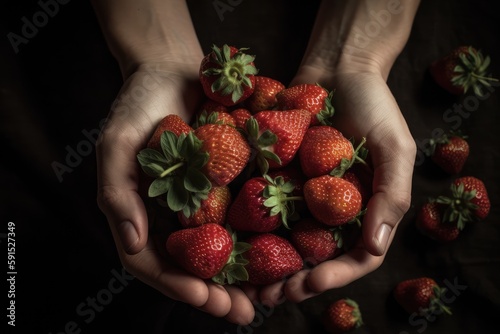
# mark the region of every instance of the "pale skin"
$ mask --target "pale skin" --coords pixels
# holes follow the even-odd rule
[[[254,302],[276,305],[286,300],[299,302],[328,290],[344,286],[378,268],[382,263],[401,219],[409,208],[413,167],[416,151],[415,144],[399,108],[386,83],[391,67],[407,41],[419,1],[354,0],[348,1],[323,1],[303,60],[291,85],[302,83],[319,83],[328,88],[335,88],[336,123],[340,131],[356,138],[366,137],[374,168],[373,196],[369,202],[362,229],[362,237],[355,248],[342,256],[296,274],[287,280],[264,287],[244,286],[222,286],[199,279],[168,264],[148,233],[149,224],[144,203],[138,192],[140,170],[135,156],[144,146],[159,120],[169,113],[175,113],[188,121],[203,96],[197,81],[199,67],[203,54],[184,0],[91,0],[110,49],[121,68],[124,84],[111,111],[97,147],[98,173],[98,204],[106,216],[122,263],[130,273],[172,299],[187,303],[214,316],[242,325],[250,323],[254,316]],[[388,12],[385,21],[370,14]],[[360,30],[369,38],[360,40]],[[375,22],[379,22],[380,30],[376,29]]]

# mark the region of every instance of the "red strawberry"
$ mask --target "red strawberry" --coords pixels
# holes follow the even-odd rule
[[[272,169],[281,168],[287,166],[295,156],[301,144],[304,135],[310,123],[309,113],[304,110],[290,110],[286,111],[268,110],[258,112],[246,123],[249,140],[257,151],[256,161],[262,174],[267,173],[268,169]]]
[[[202,167],[202,171],[214,185],[223,186],[228,184],[237,176],[238,176],[245,167],[250,157],[250,148],[248,143],[238,130],[231,126],[223,124],[206,124],[196,129],[194,132],[197,138],[202,141],[201,151],[207,152],[209,156],[206,164]]]
[[[206,199],[202,200],[200,208],[190,216],[188,217],[181,211],[178,212],[178,219],[184,228],[196,227],[204,224],[213,223],[221,225],[224,225],[226,216],[227,210],[231,202],[231,194],[229,188],[226,186],[222,186],[218,187],[212,187]]]
[[[437,315],[445,312],[451,314],[450,309],[444,305],[441,299],[446,290],[445,288],[441,288],[433,279],[426,277],[421,277],[403,281],[397,284],[394,290],[394,295],[395,299],[404,310],[410,314],[415,314],[423,316]]]
[[[200,109],[200,112],[205,111],[208,113],[217,112],[229,112],[229,108],[225,106],[218,102],[214,101],[210,99],[206,99],[203,103]]]
[[[339,334],[348,332],[363,325],[362,316],[358,304],[354,300],[347,298],[343,298],[331,303],[326,310],[323,317],[323,323],[326,330],[330,333]]]
[[[486,187],[480,179],[472,176],[466,176],[455,179],[450,187],[451,197],[443,196],[439,196],[436,201],[445,205],[446,205],[446,209],[443,220],[448,222],[452,222],[456,223],[459,229],[464,229],[466,222],[473,222],[483,220],[488,216],[491,205]]]
[[[455,224],[450,223],[443,220],[445,206],[434,201],[430,201],[423,204],[417,214],[416,223],[417,228],[425,235],[435,240],[444,242],[453,240],[457,238],[460,231]]]
[[[230,112],[230,114],[233,118],[235,122],[235,127],[242,130],[246,129],[246,121],[251,118],[252,115],[248,109],[243,108],[239,108]]]
[[[255,86],[253,94],[249,98],[244,101],[244,105],[248,108],[251,113],[254,114],[260,111],[273,109],[277,103],[276,94],[286,88],[283,84],[277,80],[268,77],[260,76],[255,76]]]
[[[457,95],[461,95],[467,93],[470,88],[478,96],[483,96],[482,86],[489,87],[491,81],[499,81],[486,75],[486,72],[490,63],[489,56],[483,57],[482,53],[471,46],[460,46],[453,50],[448,55],[433,62],[430,66],[430,72],[437,84],[452,94]]]
[[[373,174],[367,165],[361,164],[354,164],[352,167],[345,171],[344,175],[341,177],[343,178],[352,183],[353,183],[360,193],[362,198],[362,205],[365,206],[372,195]]]
[[[328,175],[312,178],[307,181],[304,186],[304,198],[311,213],[319,222],[331,226],[337,226],[354,221],[361,214],[362,204],[361,194],[353,184],[345,179]]]
[[[202,279],[211,279],[220,284],[228,283],[231,284],[237,281],[243,281],[248,279],[248,275],[244,267],[247,262],[242,258],[242,254],[250,248],[248,244],[235,242],[235,235],[218,224],[209,223],[197,227],[179,230],[170,234],[167,240],[166,245],[167,250],[171,257],[184,269],[188,272]]]
[[[247,241],[252,247],[242,255],[249,263],[245,266],[249,276],[248,280],[251,284],[260,285],[266,285],[278,282],[288,277],[301,270],[303,264],[300,256],[287,239],[270,233],[262,233],[250,237]]]
[[[314,266],[320,263],[333,258],[340,254],[342,246],[342,239],[340,229],[332,229],[320,223],[312,218],[306,218],[296,223],[291,229],[290,238],[293,245],[299,253],[304,261]]]
[[[334,115],[334,109],[331,102],[332,94],[322,87],[315,84],[300,84],[285,89],[276,94],[277,104],[277,109],[281,110],[298,109],[304,109],[309,111],[311,118],[311,125],[315,125],[326,122]]]
[[[204,57],[201,63],[200,68],[199,78],[206,96],[210,99],[220,103],[225,106],[232,106],[244,101],[253,93],[255,85],[255,76],[257,72],[253,62],[255,57],[243,53],[246,49],[238,49],[232,46],[225,45],[221,48],[214,45],[211,52]]]
[[[228,210],[227,219],[227,223],[234,229],[240,231],[265,232],[269,232],[274,230],[283,224],[288,227],[287,217],[293,213],[294,208],[293,201],[302,197],[291,197],[294,187],[291,182],[285,182],[281,176],[274,179],[267,175],[263,177],[254,177],[246,181]]]
[[[299,151],[299,157],[302,169],[305,175],[309,178],[315,177],[331,173],[334,169],[340,166],[343,159],[350,161],[354,158],[354,149],[352,143],[339,131],[332,127],[324,125],[309,127],[303,138]]]
[[[452,134],[446,135],[446,134],[441,137],[430,141],[430,149],[427,153],[436,164],[448,173],[454,175],[459,173],[462,169],[469,155],[469,145],[464,136],[457,134]]]
[[[178,136],[182,133],[188,133],[194,130],[181,118],[177,115],[173,114],[169,114],[162,119],[157,126],[153,134],[147,143],[147,147],[161,151],[160,139],[163,132],[166,131],[170,131]]]

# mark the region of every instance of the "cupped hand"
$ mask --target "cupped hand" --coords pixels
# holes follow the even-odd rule
[[[158,122],[168,114],[176,114],[188,121],[203,95],[198,80],[199,63],[189,64],[156,63],[141,66],[127,77],[117,97],[101,133],[97,146],[98,180],[98,205],[107,218],[121,262],[126,270],[143,282],[153,287],[172,299],[186,303],[217,317],[224,317],[232,323],[247,324],[253,320],[254,312],[252,304],[246,295],[238,287],[224,287],[198,278],[171,265],[166,261],[162,250],[148,233],[151,222],[149,222],[145,204],[139,193],[141,171],[137,159],[137,153],[144,148]]]
[[[361,235],[355,246],[342,255],[332,260],[324,262],[311,269],[302,270],[287,280],[264,288],[257,292],[252,290],[254,298],[265,300],[270,304],[278,304],[284,300],[283,295],[289,300],[299,302],[331,289],[342,287],[362,277],[378,268],[382,263],[396,232],[397,226],[410,206],[412,177],[416,151],[415,144],[404,118],[388,86],[384,75],[376,71],[353,71],[336,72],[333,81],[325,82],[323,73],[314,69],[302,68],[291,84],[308,83],[318,83],[329,89],[335,89],[333,100],[335,108],[334,126],[349,138],[354,138],[358,141],[365,136],[373,171],[372,196],[367,204],[367,211],[363,219]]]

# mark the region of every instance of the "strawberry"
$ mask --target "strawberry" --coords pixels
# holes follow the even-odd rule
[[[465,176],[454,180],[450,187],[451,197],[441,196],[437,197],[437,202],[445,205],[446,209],[444,215],[443,220],[447,222],[454,222],[460,230],[464,228],[467,222],[473,222],[483,220],[488,216],[491,205],[487,191],[487,190],[482,180],[472,176]]]
[[[421,206],[416,218],[416,226],[423,234],[435,240],[443,242],[454,240],[458,237],[460,231],[455,224],[450,223],[443,220],[445,205],[433,201],[428,201]]]
[[[235,127],[243,131],[246,129],[246,121],[252,117],[252,115],[248,109],[242,108],[238,108],[230,112],[230,114],[233,118],[235,123]]]
[[[498,81],[497,79],[487,76],[486,72],[490,62],[489,56],[484,57],[481,52],[470,46],[460,46],[451,51],[451,53],[431,63],[429,70],[436,83],[450,93],[456,95],[461,95],[467,93],[470,88],[478,96],[483,96],[482,88],[491,86],[491,81]]]
[[[329,92],[322,87],[316,84],[300,84],[285,89],[276,94],[277,104],[276,108],[280,110],[299,109],[304,109],[309,111],[311,119],[311,125],[326,124],[330,125],[330,121],[335,112],[331,102],[333,92]]]
[[[178,212],[178,218],[181,224],[185,228],[196,227],[204,224],[213,223],[221,225],[224,225],[226,216],[227,210],[231,202],[231,194],[229,188],[226,186],[220,186],[216,187],[212,187],[207,196],[207,198],[201,201],[200,208],[189,217],[188,217],[181,211]]]
[[[201,106],[200,111],[200,112],[205,111],[208,113],[219,112],[229,112],[229,108],[224,105],[218,102],[214,101],[210,99],[206,99]]]
[[[447,289],[441,288],[432,278],[426,277],[418,277],[420,278],[409,279],[398,283],[393,292],[395,299],[404,310],[410,314],[415,314],[423,316],[437,315],[445,312],[451,314],[450,309],[444,305],[441,299]]]
[[[248,279],[248,274],[244,267],[247,263],[242,256],[251,246],[245,243],[236,242],[234,233],[217,224],[209,223],[197,227],[179,230],[170,234],[166,242],[166,250],[175,262],[188,272],[202,279],[211,279],[215,282],[221,284],[230,284],[240,281],[244,281]]]
[[[292,161],[300,147],[303,137],[309,127],[310,119],[308,112],[304,110],[291,110],[285,111],[267,110],[256,113],[246,124],[246,129],[250,143],[257,152],[255,160],[262,174],[267,173],[268,169],[273,169],[285,167]]]
[[[276,94],[285,88],[284,84],[283,84],[277,80],[268,77],[260,76],[255,76],[255,86],[253,94],[248,98],[244,102],[244,104],[252,114],[254,114],[260,111],[273,109],[277,103]]]
[[[429,149],[426,153],[436,164],[446,172],[452,175],[458,174],[462,169],[469,155],[469,145],[465,136],[458,134],[450,133],[452,134],[446,134],[436,139],[431,139]]]
[[[293,245],[306,263],[313,265],[313,266],[325,261],[333,258],[340,254],[342,246],[342,238],[340,229],[336,228],[332,229],[320,223],[313,218],[305,218],[296,223],[291,229],[290,238]]]
[[[344,172],[352,166],[354,162],[358,161],[362,162],[367,151],[362,146],[365,142],[364,138],[355,150],[353,144],[338,130],[330,126],[322,125],[310,127],[307,131],[304,136],[298,153],[302,169],[305,175],[309,178],[315,177],[332,173],[332,175],[338,176],[342,176]]]
[[[249,263],[245,266],[249,276],[248,280],[251,284],[260,285],[266,285],[278,282],[288,277],[301,270],[303,265],[301,257],[287,239],[271,233],[261,233],[250,237],[247,241],[252,247],[242,255]]]
[[[354,300],[347,298],[342,298],[330,304],[325,311],[323,318],[323,323],[326,330],[330,333],[345,333],[353,330],[363,325],[362,316],[358,304]]]
[[[321,223],[331,226],[339,226],[356,220],[362,213],[362,202],[361,195],[355,186],[350,182],[342,178],[326,175],[313,178],[306,181],[304,185],[304,197],[311,214]]]
[[[193,130],[182,118],[177,115],[173,114],[169,114],[162,119],[158,124],[153,134],[150,138],[147,144],[147,147],[161,151],[160,139],[163,132],[165,131],[169,131],[173,132],[177,137],[182,133],[186,133],[193,131]]]
[[[255,77],[257,70],[253,62],[255,57],[244,53],[245,48],[238,49],[232,46],[225,45],[221,48],[214,45],[211,52],[206,55],[203,59],[200,66],[199,77],[203,90],[208,98],[225,106],[233,106],[244,101],[253,93],[255,85]]]
[[[352,167],[345,171],[344,175],[342,177],[353,184],[357,188],[361,195],[362,199],[362,203],[363,207],[366,206],[368,201],[372,195],[373,172],[371,170],[367,165],[361,164],[354,164]]]
[[[208,153],[208,159],[202,168],[202,171],[214,185],[223,186],[229,184],[235,177],[239,175],[249,161],[250,155],[250,147],[248,143],[238,130],[231,126],[223,124],[208,124],[198,127],[194,132],[197,138],[202,142],[201,147],[201,151]]]
[[[283,178],[278,176],[274,179],[267,175],[261,177],[254,177],[246,181],[228,210],[227,219],[227,223],[234,229],[239,231],[268,232],[275,230],[282,224],[288,228],[287,218],[294,212],[293,201],[303,199],[300,197],[291,197],[294,187],[291,182],[285,182]]]

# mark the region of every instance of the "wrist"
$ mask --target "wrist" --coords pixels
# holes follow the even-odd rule
[[[183,66],[199,65],[203,56],[202,50],[195,31],[186,2],[182,0],[92,0],[93,5],[109,48],[111,52],[119,64],[124,78],[128,77],[134,71],[145,64],[179,63]]]
[[[418,7],[419,0],[364,0],[332,1],[324,0],[321,4],[306,52],[302,61],[299,73],[304,69],[310,73],[322,71],[318,76],[324,81],[332,80],[339,72],[346,73],[379,73],[386,79],[393,64],[399,54],[403,49],[409,37],[414,16]]]

